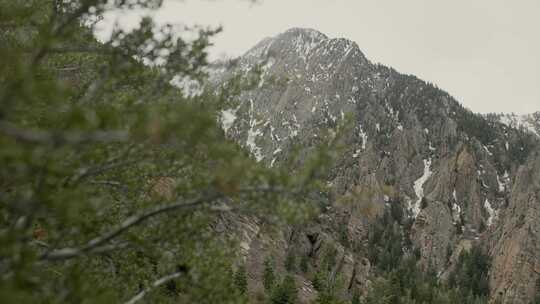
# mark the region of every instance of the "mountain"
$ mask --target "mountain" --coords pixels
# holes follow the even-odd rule
[[[220,119],[226,135],[248,149],[256,160],[268,166],[290,165],[291,155],[298,155],[302,161],[327,137],[339,133],[341,124],[352,121],[340,139],[341,149],[325,181],[328,189],[314,200],[322,206],[323,213],[316,219],[301,227],[281,227],[278,232],[266,232],[264,219],[241,215],[222,224],[240,235],[249,280],[248,289],[254,298],[264,290],[265,261],[275,261],[277,269],[294,273],[302,302],[311,302],[330,289],[321,288],[321,274],[338,299],[351,300],[358,293],[369,299],[369,293],[385,282],[392,282],[390,273],[409,258],[415,257],[413,265],[423,273],[432,272],[437,279],[451,287],[470,286],[471,293],[501,303],[529,303],[537,295],[540,284],[540,184],[539,113],[523,118],[514,115],[484,116],[469,111],[446,92],[429,83],[368,60],[356,43],[346,39],[333,39],[315,30],[294,28],[274,37],[265,39],[240,57],[228,63],[216,63],[211,74],[212,85],[219,87],[239,77],[246,79],[255,77],[255,84],[241,94],[238,101],[222,111]],[[478,281],[485,280],[487,286],[473,289],[473,283],[460,285],[465,253],[477,249],[486,254],[489,266]]]

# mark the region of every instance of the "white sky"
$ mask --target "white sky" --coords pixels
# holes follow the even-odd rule
[[[477,112],[505,112],[528,113],[540,110],[540,0],[318,0],[264,0],[260,3],[253,4],[246,0],[165,0],[164,7],[153,14],[159,22],[223,26],[224,30],[214,41],[215,45],[211,50],[211,57],[217,58],[224,54],[231,56],[239,56],[267,36],[273,36],[292,27],[307,27],[316,29],[331,37],[343,37],[355,41],[370,60],[392,67],[403,73],[415,75],[438,86],[447,91],[466,106]],[[137,16],[118,13],[113,16],[107,16],[104,28],[110,28],[115,19],[125,26],[136,24]]]

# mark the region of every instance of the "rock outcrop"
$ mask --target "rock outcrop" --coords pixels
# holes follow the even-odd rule
[[[497,228],[498,232],[490,250],[493,257],[493,263],[491,277],[492,297],[504,303],[528,303],[536,294],[540,285],[540,156],[537,152],[517,173],[511,192],[509,205],[505,210],[505,215]]]
[[[354,42],[344,39],[331,39],[315,30],[293,29],[275,37],[265,39],[228,67],[211,74],[213,83],[218,86],[239,75],[245,77],[253,73],[257,78],[257,85],[240,95],[239,102],[222,111],[221,121],[226,134],[248,149],[255,159],[271,167],[281,165],[293,146],[302,145],[306,154],[326,134],[332,134],[340,123],[349,118],[354,126],[344,136],[346,150],[336,161],[328,177],[330,207],[308,228],[280,231],[276,240],[263,233],[254,233],[262,228],[247,224],[242,244],[254,282],[250,285],[255,292],[260,289],[261,264],[271,247],[277,260],[283,260],[289,251],[311,259],[304,275],[300,271],[297,280],[304,293],[302,297],[307,302],[317,293],[310,285],[317,268],[331,251],[336,261],[335,270],[347,284],[346,291],[354,288],[367,289],[370,279],[370,265],[362,249],[370,229],[370,223],[392,203],[401,204],[413,222],[409,237],[420,252],[420,265],[432,267],[440,274],[446,273],[456,258],[456,252],[477,244],[486,248],[494,260],[490,275],[491,298],[507,303],[528,303],[534,296],[540,272],[540,158],[536,156],[538,149],[538,126],[531,128],[534,118],[538,123],[540,115],[531,115],[529,132],[520,131],[519,125],[475,114],[466,109],[447,93],[431,84],[369,61]],[[347,247],[342,239],[351,240],[359,246]]]

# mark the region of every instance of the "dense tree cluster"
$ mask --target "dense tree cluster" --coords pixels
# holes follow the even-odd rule
[[[441,280],[435,271],[430,267],[426,270],[419,265],[419,251],[413,248],[407,237],[408,233],[404,233],[410,225],[405,219],[398,216],[393,216],[389,208],[373,226],[369,239],[368,252],[370,260],[377,270],[377,275],[370,293],[365,298],[365,303],[390,303],[394,304],[415,303],[487,303],[489,292],[487,279],[490,263],[490,259],[480,248],[474,247],[469,251],[462,252],[447,282]],[[394,208],[400,208],[397,202]],[[394,215],[402,213],[394,211]]]
[[[324,165],[321,161],[324,149],[300,170],[268,169],[255,162],[243,150],[226,138],[217,121],[221,109],[235,103],[244,83],[236,78],[219,90],[203,91],[200,96],[188,97],[170,83],[177,78],[204,82],[206,75],[206,48],[219,29],[176,27],[172,25],[157,26],[150,18],[143,18],[138,27],[129,32],[115,28],[109,41],[97,42],[93,35],[94,21],[109,11],[160,7],[161,0],[108,1],[104,0],[0,0],[0,165],[0,298],[3,303],[62,303],[67,302],[134,303],[143,299],[155,303],[240,303],[246,301],[247,281],[243,267],[231,272],[237,258],[233,239],[213,229],[220,217],[232,212],[263,213],[278,220],[302,218],[308,207],[304,199],[316,186],[313,178]],[[286,278],[275,293],[275,299],[291,298],[293,288]],[[195,38],[188,41],[180,38],[182,33]]]

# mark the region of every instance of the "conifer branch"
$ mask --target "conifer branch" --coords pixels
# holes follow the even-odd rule
[[[129,139],[129,135],[127,131],[95,131],[91,132],[69,131],[53,131],[31,130],[19,127],[11,123],[4,120],[0,120],[0,133],[13,138],[19,141],[28,143],[37,144],[68,145],[73,145],[92,142],[108,143],[117,142],[124,142]]]
[[[223,192],[211,191],[187,201],[183,200],[170,204],[166,204],[153,208],[151,208],[139,214],[129,217],[112,230],[102,235],[91,240],[87,243],[78,247],[66,248],[54,250],[41,255],[40,260],[45,260],[50,261],[71,259],[83,255],[96,252],[97,248],[101,248],[108,242],[114,239],[131,228],[142,223],[147,220],[155,216],[166,213],[182,209],[193,208],[212,203],[219,199],[227,197]],[[239,194],[266,193],[284,193],[284,191],[278,188],[268,187],[249,187],[235,192]],[[228,211],[229,209],[222,206],[218,206],[214,211]],[[296,191],[289,194],[295,195]]]

